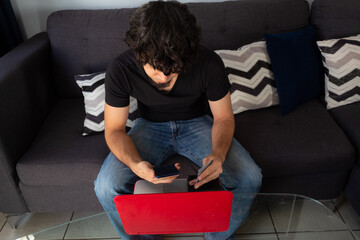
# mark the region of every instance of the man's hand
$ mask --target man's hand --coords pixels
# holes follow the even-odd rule
[[[154,169],[152,165],[148,162],[146,161],[142,161],[137,163],[130,169],[136,174],[136,175],[145,180],[154,184],[165,183],[170,183],[174,181],[178,176],[178,175],[161,178],[156,178]],[[179,172],[181,168],[179,163],[176,163],[175,166],[178,170]]]
[[[220,158],[220,157],[213,153],[211,153],[211,154],[204,158],[203,161],[203,166],[207,163],[212,159],[213,160],[212,164],[203,171],[198,178],[199,182],[197,183],[196,184],[197,180],[196,178],[188,183],[196,189],[210,181],[215,179],[219,177],[223,170],[222,168],[222,164],[224,160]]]

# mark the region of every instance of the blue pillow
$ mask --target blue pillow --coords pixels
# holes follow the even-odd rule
[[[322,63],[321,54],[316,44],[316,32],[314,27],[310,25],[302,30],[276,34],[266,34],[265,37],[268,53],[271,61],[273,73],[279,96],[281,113],[285,114],[290,112],[298,106],[306,101],[319,96],[324,92],[324,75]]]

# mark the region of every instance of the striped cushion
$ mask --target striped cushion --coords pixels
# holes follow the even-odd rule
[[[271,67],[269,55],[268,55],[265,41],[261,41],[244,46],[237,50],[218,50],[216,52],[222,59],[231,84],[231,98],[233,113],[236,114],[248,110],[263,108],[279,104],[279,99]]]
[[[90,74],[76,75],[75,78],[76,82],[82,90],[83,96],[84,96],[85,110],[86,113],[83,130],[83,136],[89,135],[93,133],[100,132],[104,130],[104,115],[105,93],[104,80],[105,82],[105,72],[99,72]],[[137,103],[136,98],[130,97],[130,103],[129,116],[126,125],[128,127],[133,127],[134,123],[137,116]]]
[[[360,35],[339,39],[334,39],[316,42],[322,54],[323,60],[323,64],[325,68],[325,98],[327,105],[327,109],[330,109],[355,102],[360,101]]]

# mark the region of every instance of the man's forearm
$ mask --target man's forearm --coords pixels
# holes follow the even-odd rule
[[[214,123],[212,129],[212,152],[218,156],[223,160],[221,161],[225,161],[226,156],[229,149],[231,145],[234,133],[235,128],[235,124],[234,119],[227,119],[225,120],[220,120],[214,121]]]
[[[105,131],[105,137],[107,144],[109,147],[111,151],[117,158],[131,169],[133,169],[133,166],[138,163],[142,161],[142,160],[136,149],[136,148],[132,140],[127,134],[125,131],[117,130],[112,130],[110,131]]]

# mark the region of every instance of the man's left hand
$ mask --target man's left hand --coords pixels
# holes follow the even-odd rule
[[[212,164],[203,171],[198,178],[193,180],[189,182],[190,186],[194,186],[195,189],[197,189],[208,182],[215,179],[219,177],[223,170],[222,168],[222,164],[224,160],[220,158],[220,157],[213,153],[211,153],[211,154],[204,158],[203,161],[203,166],[209,162],[209,161],[213,160]],[[197,184],[197,180],[199,181]]]

